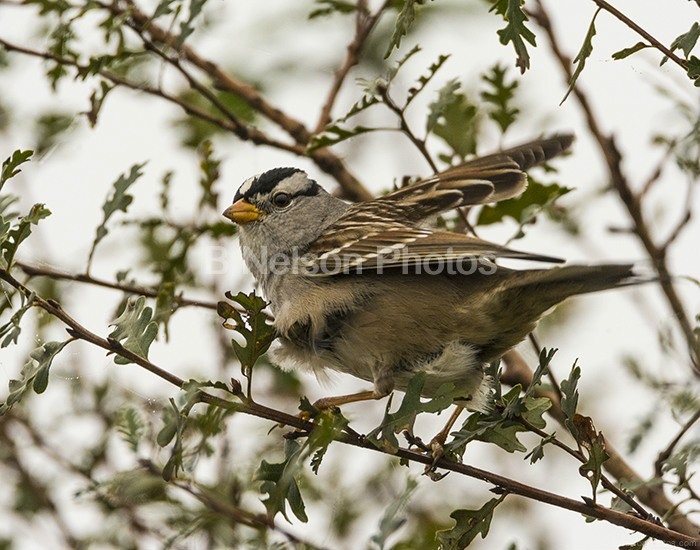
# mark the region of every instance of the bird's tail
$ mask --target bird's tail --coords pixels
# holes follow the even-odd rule
[[[500,320],[497,325],[502,328],[499,335],[484,351],[485,360],[492,360],[499,357],[513,346],[518,344],[530,332],[534,329],[540,317],[555,305],[572,296],[643,283],[654,279],[636,273],[633,264],[610,264],[606,265],[588,266],[574,265],[542,270],[512,271],[507,274],[508,279],[501,288],[499,299],[493,303],[492,316]]]
[[[568,297],[615,288],[649,282],[654,279],[638,274],[633,264],[605,264],[592,266],[574,265],[542,270],[535,270],[519,273],[520,277],[513,277],[508,287],[517,293],[525,291],[532,294],[534,299],[542,299],[545,310]]]

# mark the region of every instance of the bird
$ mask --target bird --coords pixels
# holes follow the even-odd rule
[[[487,367],[527,337],[547,311],[571,296],[634,284],[639,280],[632,264],[572,265],[516,270],[498,264],[500,258],[559,264],[564,260],[551,256],[519,251],[471,235],[437,229],[431,222],[442,213],[458,208],[493,203],[519,196],[527,186],[527,170],[569,150],[575,137],[570,134],[557,134],[471,160],[368,201],[348,203],[330,194],[304,171],[293,167],[274,168],[245,180],[222,215],[238,224],[242,257],[270,304],[279,343],[272,353],[273,362],[286,369],[308,369],[320,376],[331,370],[353,375],[372,384],[372,389],[318,400],[316,406],[333,407],[357,401],[383,398],[396,389],[404,391],[416,373],[424,374],[423,397],[433,397],[444,384],[454,384],[454,402],[475,411],[487,411],[493,381],[486,373]]]

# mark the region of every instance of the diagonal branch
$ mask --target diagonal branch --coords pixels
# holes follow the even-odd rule
[[[146,93],[163,99],[180,107],[188,114],[217,126],[233,133],[242,139],[249,140],[258,145],[265,145],[298,154],[304,154],[304,148],[297,145],[285,143],[271,138],[257,129],[229,119],[221,119],[210,114],[205,111],[178,98],[161,89],[131,81],[107,70],[98,70],[97,74],[115,85]],[[35,50],[14,44],[0,38],[0,45],[9,51],[53,61],[65,66],[72,67],[81,72],[87,71],[88,67],[68,58],[62,57],[49,52]]]
[[[122,291],[126,293],[154,298],[158,298],[158,290],[151,286],[143,286],[114,282],[94,277],[90,275],[69,273],[47,267],[34,265],[19,261],[16,261],[14,265],[20,269],[27,275],[31,277],[41,276],[56,280],[62,280],[78,282]],[[187,298],[180,295],[173,298],[178,307],[190,306],[216,310],[216,303],[202,300],[198,300]]]
[[[351,69],[359,62],[359,55],[369,35],[384,12],[389,2],[385,1],[372,16],[368,14],[367,0],[358,0],[356,7],[355,35],[352,41],[348,46],[345,60],[336,72],[325,102],[321,110],[314,132],[316,134],[321,132],[331,121],[331,112],[343,83]]]
[[[583,502],[533,487],[503,476],[441,457],[437,460],[428,455],[401,448],[394,455],[373,445],[363,437],[347,431],[337,440],[343,443],[426,465],[430,465],[490,483],[500,492],[507,492],[606,521],[613,524],[633,530],[662,541],[688,546],[695,543],[698,539],[669,529],[654,522],[607,508],[589,501]],[[35,294],[33,304],[66,324],[71,335],[113,353],[119,354],[166,381],[181,388],[185,381],[129,350],[114,340],[103,338],[80,325],[53,300],[46,300]],[[314,424],[297,416],[290,415],[251,401],[234,402],[200,390],[199,400],[205,403],[266,419],[302,430],[309,433],[315,428]],[[0,270],[0,278],[23,294],[30,295],[30,290],[4,270]]]
[[[267,98],[256,88],[250,84],[242,81],[225,71],[216,63],[201,56],[187,44],[174,47],[178,41],[177,36],[161,27],[135,5],[132,0],[128,0],[128,6],[125,10],[115,2],[109,3],[95,1],[97,5],[119,17],[125,17],[128,25],[140,36],[147,35],[156,44],[175,49],[179,57],[196,67],[211,78],[217,88],[235,94],[255,110],[274,123],[291,136],[302,152],[297,154],[309,156],[320,169],[334,177],[343,190],[349,200],[368,200],[372,198],[372,194],[351,174],[341,159],[326,148],[307,153],[306,148],[312,136],[311,131],[300,121],[290,116],[269,102]]]

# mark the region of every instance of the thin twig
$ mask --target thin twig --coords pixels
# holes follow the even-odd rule
[[[235,134],[242,139],[248,140],[256,144],[268,146],[288,151],[298,155],[304,154],[305,148],[298,145],[291,144],[272,139],[262,132],[252,127],[236,125],[229,120],[218,118],[195,106],[190,104],[175,96],[159,88],[155,88],[144,84],[133,82],[120,76],[105,70],[101,70],[96,73],[114,84],[161,98],[182,108],[187,114],[203,120]],[[72,67],[79,71],[84,71],[89,68],[73,60],[56,55],[52,53],[34,50],[8,42],[0,37],[0,43],[6,50],[57,62],[62,65]]]
[[[30,277],[41,276],[57,280],[62,280],[73,281],[122,291],[130,294],[141,295],[152,298],[158,298],[158,290],[152,286],[142,286],[124,283],[114,282],[82,274],[76,274],[64,272],[47,267],[33,265],[20,261],[16,261],[15,265]],[[175,304],[179,307],[190,306],[216,310],[216,303],[208,301],[186,298],[180,295],[173,298]]]
[[[700,420],[700,410],[698,410],[681,428],[665,449],[660,452],[655,462],[655,473],[657,477],[661,477],[664,462],[671,456],[679,442],[683,437],[698,420]]]
[[[383,100],[386,106],[398,116],[400,123],[400,129],[408,138],[420,152],[426,160],[434,173],[438,173],[438,168],[427,149],[426,143],[415,135],[408,124],[406,119],[404,110],[397,105],[390,96],[387,87],[381,87],[380,92]]]
[[[388,1],[384,2],[373,15],[369,15],[368,11],[367,0],[358,0],[355,9],[355,36],[347,48],[345,60],[335,73],[329,92],[320,113],[315,129],[314,134],[320,133],[331,122],[331,113],[339,92],[349,72],[359,61],[359,55],[368,37],[386,8]]]

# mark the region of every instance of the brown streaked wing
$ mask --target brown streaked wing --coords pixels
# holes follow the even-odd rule
[[[314,247],[309,251],[317,257],[305,265],[315,269],[310,275],[325,276],[351,272],[359,267],[365,271],[422,265],[438,262],[450,263],[472,257],[501,258],[510,258],[553,263],[562,263],[562,259],[513,250],[500,245],[462,234],[447,232],[435,232],[423,228],[397,227],[368,234],[350,243],[346,242],[343,246],[324,250]]]

